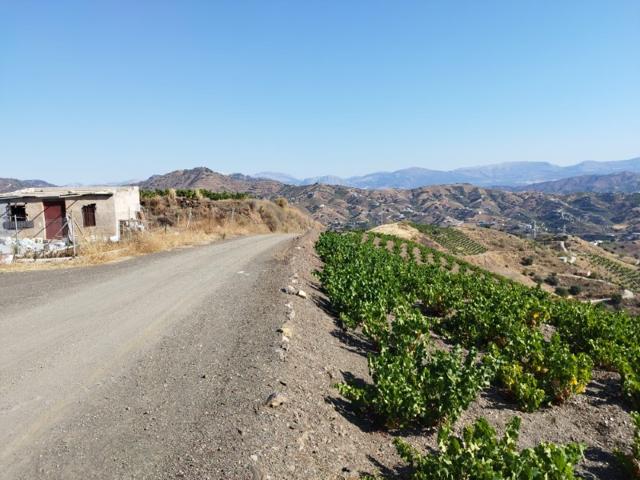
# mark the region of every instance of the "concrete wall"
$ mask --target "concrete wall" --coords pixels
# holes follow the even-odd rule
[[[72,199],[66,200],[66,206],[67,214],[73,221],[76,228],[76,236],[80,242],[85,241],[107,240],[118,235],[117,224],[115,220],[115,204],[113,195],[110,197],[86,195],[79,199]],[[96,226],[92,227],[85,226],[83,223],[82,207],[93,204],[96,206],[95,214]]]
[[[136,187],[122,187],[117,190],[114,196],[114,203],[116,223],[116,228],[119,236],[121,232],[119,232],[119,224],[120,220],[136,220],[141,211],[139,187],[135,186]]]

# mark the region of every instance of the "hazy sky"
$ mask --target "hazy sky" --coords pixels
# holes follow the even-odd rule
[[[223,172],[283,171],[299,176],[326,174],[348,175],[414,166],[444,169],[506,161],[543,160],[566,165],[584,160],[624,159],[640,155],[640,0],[556,1],[378,1],[370,0],[224,1],[63,1],[0,0],[0,177],[40,178],[59,183],[127,180],[202,165]]]

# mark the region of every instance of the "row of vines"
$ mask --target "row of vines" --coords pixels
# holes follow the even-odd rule
[[[462,437],[453,437],[450,427],[481,391],[491,384],[496,385],[524,411],[533,411],[583,393],[595,366],[619,372],[625,397],[631,408],[640,409],[640,327],[636,319],[622,312],[611,312],[599,307],[555,297],[539,289],[526,287],[490,273],[451,256],[419,244],[380,234],[346,233],[324,233],[315,246],[326,266],[318,275],[345,328],[360,328],[375,346],[368,360],[372,384],[344,383],[337,387],[355,408],[393,429],[419,425],[440,427],[438,454],[424,456],[402,441],[397,442],[398,451],[411,465],[415,479],[495,478],[574,479],[573,468],[582,456],[584,446],[576,444],[564,445],[542,444],[535,448],[518,451],[516,445],[519,420],[515,418],[503,439],[498,439],[484,418],[465,429]],[[453,347],[449,350],[434,348],[431,331],[444,336]],[[554,334],[544,337],[542,325],[549,325]]]
[[[474,255],[484,253],[488,250],[483,245],[470,238],[462,232],[456,229],[431,225],[413,223],[412,226],[424,234],[428,236],[452,253],[460,255]]]
[[[606,270],[610,275],[613,281],[625,287],[636,291],[640,289],[640,270],[637,269],[630,266],[626,266],[620,263],[599,255],[593,254],[587,254],[590,261]]]

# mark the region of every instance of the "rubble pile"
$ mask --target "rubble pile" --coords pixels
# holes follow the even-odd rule
[[[20,258],[48,258],[65,256],[69,254],[71,246],[66,240],[52,240],[32,239],[28,238],[22,239],[17,239],[14,237],[0,237],[0,264],[9,264]]]

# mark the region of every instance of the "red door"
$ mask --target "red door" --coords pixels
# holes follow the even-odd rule
[[[44,216],[46,227],[46,237],[48,240],[66,238],[67,234],[66,215],[65,202],[44,202]]]

